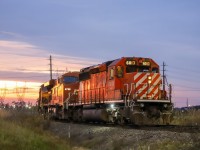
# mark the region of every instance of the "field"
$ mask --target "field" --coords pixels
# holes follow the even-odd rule
[[[128,150],[156,150],[154,149],[163,150],[174,150],[178,149],[187,150],[194,150],[200,148],[199,140],[200,142],[200,130],[195,131],[193,130],[182,131],[174,129],[148,128],[130,128],[122,127],[99,125],[82,124],[66,123],[44,120],[42,116],[38,116],[38,114],[32,111],[6,111],[0,110],[0,149],[6,150],[12,149],[19,150],[23,149],[30,150],[38,150],[42,149],[47,150],[56,149],[61,150],[74,149],[78,149],[113,150],[119,150],[123,149]],[[182,125],[188,125],[199,126],[200,120],[200,111],[194,110],[184,111],[186,112],[178,111],[174,112],[174,119],[173,124]]]
[[[47,131],[48,127],[51,123],[48,121],[44,121],[42,117],[38,117],[38,115],[32,114],[28,111],[6,111],[0,110],[0,149],[4,150],[20,150],[24,149],[29,150],[52,150],[59,149],[57,150],[66,149],[70,149],[67,142],[63,139],[61,139]]]

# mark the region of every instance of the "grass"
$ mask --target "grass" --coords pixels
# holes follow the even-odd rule
[[[49,127],[51,126],[51,122],[42,118],[42,116],[39,116],[30,111],[6,111],[0,110],[0,149],[5,150],[40,150],[62,150],[73,149],[69,145],[69,141],[64,140],[68,138],[60,138],[53,135],[49,132]],[[144,142],[140,140],[137,144],[135,143],[131,143],[125,139],[113,139],[109,139],[110,144],[106,142],[106,138],[102,135],[98,137],[91,135],[86,136],[82,137],[77,133],[77,135],[74,133],[71,138],[70,144],[75,146],[79,145],[85,148],[94,149],[103,149],[106,144],[109,144],[110,147],[106,149],[118,150],[123,149],[139,149],[143,150],[147,149],[151,150],[152,149],[168,150],[181,149],[198,149],[200,146],[198,139],[199,134],[195,134],[191,133],[189,137],[188,141],[179,141],[167,139],[165,140],[159,140],[159,139],[148,145]],[[182,125],[200,125],[200,111],[192,109],[187,111],[181,112],[183,111],[174,111],[174,117],[173,124]]]
[[[48,129],[50,122],[44,120],[35,115],[29,115],[28,112],[20,112],[12,111],[8,112],[1,110],[0,111],[0,148],[3,150],[14,150],[12,149],[19,150],[50,150],[54,150],[56,149],[61,150],[65,150],[70,149],[70,148],[67,142],[52,135],[47,131],[44,131],[44,129]]]
[[[136,149],[143,150],[147,150],[145,149],[150,150],[197,150],[199,149],[199,145],[197,145],[197,143],[194,144],[190,142],[184,141],[186,142],[177,141],[165,140],[161,142],[156,142],[156,141],[153,143],[149,145],[141,146],[140,146]]]
[[[174,118],[172,124],[181,125],[187,125],[196,126],[200,126],[200,110],[190,109],[182,111],[174,111]]]

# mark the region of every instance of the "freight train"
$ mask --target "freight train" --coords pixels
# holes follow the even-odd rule
[[[171,120],[173,105],[171,100],[172,88],[170,84],[166,90],[160,71],[159,65],[151,58],[131,57],[123,57],[118,59],[87,67],[80,70],[80,72],[67,72],[57,79],[54,79],[42,84],[39,93],[39,102],[38,100],[39,111],[47,118],[64,119],[69,121],[82,122],[100,122],[118,124],[133,124],[137,125],[154,124],[169,124]]]

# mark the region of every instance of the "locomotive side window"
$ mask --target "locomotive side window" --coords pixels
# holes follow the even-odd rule
[[[114,77],[114,68],[110,69],[110,79],[113,79]]]
[[[123,76],[123,67],[121,66],[117,66],[116,73],[118,78],[124,77]]]
[[[137,72],[137,70],[136,66],[127,66],[126,69],[126,73]]]
[[[89,72],[84,72],[80,74],[79,75],[79,80],[81,81],[86,80],[90,78],[90,76]]]
[[[76,77],[70,76],[66,76],[68,77],[64,77],[63,80],[64,83],[73,83],[78,81],[78,78]]]

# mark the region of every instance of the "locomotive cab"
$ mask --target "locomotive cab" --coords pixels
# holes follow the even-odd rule
[[[114,97],[114,94],[116,95],[117,91],[121,90],[120,91],[120,92],[122,99],[147,100],[151,100],[168,99],[167,96],[167,92],[162,90],[161,88],[162,84],[161,76],[159,72],[159,67],[152,59],[146,58],[136,58],[132,57],[134,58],[124,58],[116,60],[108,67],[108,88],[109,88],[116,92],[113,94],[113,99],[118,99],[120,98]]]
[[[46,115],[45,113],[46,117],[51,118],[62,119],[69,118],[69,114],[68,108],[73,106],[78,103],[78,95],[79,81],[79,77],[78,79],[79,72],[67,72],[57,79],[56,78],[54,86],[51,89],[51,99],[49,100],[47,113]]]
[[[78,83],[78,72],[70,72],[63,74],[61,77],[56,80],[56,84],[55,85],[52,89],[52,97],[51,104],[54,105],[56,104],[60,106],[63,106],[63,104],[67,99],[68,101],[68,103],[77,103],[78,101],[77,91],[78,89],[79,84]]]
[[[40,113],[44,113],[47,109],[48,105],[52,98],[51,91],[51,90],[55,84],[55,79],[54,81],[53,79],[49,81],[44,83],[44,84],[41,85],[39,92],[38,106],[38,110]]]
[[[137,124],[139,124],[147,120],[157,120],[162,118],[165,124],[170,122],[170,116],[172,112],[171,96],[171,89],[168,97],[167,92],[163,88],[161,74],[160,75],[159,67],[153,60],[149,58],[123,57],[123,58],[116,60],[108,66],[108,84],[107,88],[111,90],[108,94],[107,92],[108,97],[118,101],[123,100],[124,107],[121,111],[121,116],[127,121]]]

